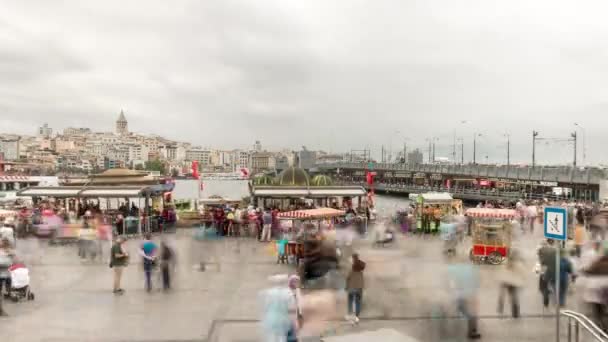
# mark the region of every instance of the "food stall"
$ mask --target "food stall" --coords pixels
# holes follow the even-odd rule
[[[463,213],[463,205],[461,200],[455,199],[448,193],[428,192],[430,193],[416,194],[410,194],[409,197],[416,205],[415,211],[416,229],[420,233],[438,232],[440,224],[440,220],[436,218],[434,214],[437,209],[440,213],[440,216],[457,215]],[[433,214],[430,214],[425,210],[433,210]]]
[[[516,215],[516,210],[506,209],[472,208],[466,211],[467,216],[471,217],[473,221],[472,228],[472,241],[473,245],[470,252],[470,258],[472,262],[477,263],[487,262],[494,265],[498,265],[505,261],[509,254],[511,244],[512,228],[512,222]]]
[[[317,233],[322,231],[323,226],[333,229],[335,219],[346,215],[346,211],[330,208],[319,208],[315,209],[299,210],[278,213],[277,218],[282,221],[281,225],[286,233],[283,239],[277,241],[277,254],[280,261],[282,258],[293,259],[297,265],[304,252],[304,244],[305,240],[314,238]]]

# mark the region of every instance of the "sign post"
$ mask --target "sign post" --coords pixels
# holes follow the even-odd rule
[[[565,241],[567,237],[567,209],[559,207],[546,207],[544,210],[544,234],[545,238],[561,241]],[[560,342],[560,295],[559,297],[560,289],[560,251],[561,247],[558,243],[556,246],[555,273],[555,288],[556,308],[556,341]]]

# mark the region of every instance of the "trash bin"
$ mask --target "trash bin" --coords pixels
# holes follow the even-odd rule
[[[128,235],[135,235],[139,234],[139,225],[140,221],[139,218],[135,217],[127,217],[125,220],[125,234]]]

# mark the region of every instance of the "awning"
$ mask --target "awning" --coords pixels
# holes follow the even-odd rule
[[[137,197],[141,197],[146,194],[157,195],[161,194],[163,189],[169,189],[173,186],[164,184],[163,185],[141,186],[70,186],[48,187],[40,187],[36,186],[23,189],[17,192],[17,196],[32,197],[42,197],[75,198],[79,197],[86,198],[114,198]]]
[[[17,193],[17,196],[38,197],[77,197],[82,187],[65,187],[32,187],[21,190]]]
[[[345,215],[345,211],[331,208],[317,208],[319,209],[299,210],[278,213],[278,217],[282,219],[317,219],[337,217]]]
[[[92,188],[90,189],[85,189],[80,192],[78,197],[101,198],[119,198],[140,197],[147,188],[143,187],[141,188],[127,188],[105,189]]]
[[[253,195],[257,197],[306,197],[309,193],[307,189],[254,189]]]
[[[262,186],[258,187],[254,187],[251,194],[256,197],[298,197],[323,198],[336,196],[337,197],[348,197],[363,196],[367,194],[367,192],[362,186],[324,186],[302,187]]]
[[[367,191],[363,187],[359,188],[355,188],[333,189],[318,189],[310,188],[310,197],[320,197],[341,196],[339,197],[349,196],[353,197],[358,196],[363,196],[367,194]]]
[[[480,208],[471,208],[466,211],[466,215],[471,217],[478,218],[492,218],[509,219],[513,219],[516,215],[516,211],[511,209],[502,209]]]

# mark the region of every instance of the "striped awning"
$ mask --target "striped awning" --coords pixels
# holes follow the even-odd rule
[[[516,215],[516,211],[511,209],[501,209],[479,208],[471,208],[466,211],[466,214],[471,217],[478,218],[492,218],[509,219],[513,219]]]
[[[319,209],[299,210],[278,213],[278,217],[284,219],[317,219],[337,217],[345,215],[345,211],[331,208],[317,208]]]
[[[12,210],[6,210],[0,209],[0,218],[12,217],[17,215],[17,212]]]
[[[3,181],[28,181],[31,179],[27,176],[0,176],[0,182]]]

